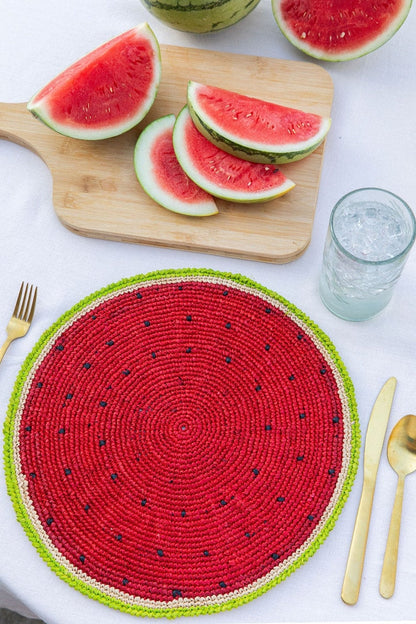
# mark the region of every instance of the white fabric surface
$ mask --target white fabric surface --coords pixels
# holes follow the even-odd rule
[[[398,384],[387,434],[402,415],[416,411],[416,250],[411,255],[389,307],[374,320],[352,324],[334,317],[320,302],[317,286],[329,213],[334,203],[344,192],[363,186],[381,186],[399,194],[416,208],[416,134],[413,115],[416,109],[416,8],[392,40],[368,56],[342,64],[319,63],[331,74],[334,84],[333,124],[327,142],[311,245],[298,260],[282,266],[197,253],[83,238],[65,229],[57,219],[52,206],[52,179],[45,165],[36,155],[17,145],[0,139],[1,228],[0,233],[0,329],[6,326],[21,279],[39,284],[38,306],[32,328],[26,337],[12,344],[0,368],[0,417],[3,422],[14,381],[25,357],[45,329],[81,298],[113,281],[150,270],[194,266],[242,273],[278,292],[302,309],[331,337],[349,371],[355,386],[363,437],[375,397],[387,377],[397,376]],[[74,0],[65,4],[51,0],[0,0],[0,102],[27,101],[34,92],[66,66],[101,43],[142,21],[148,21],[162,43],[315,62],[297,51],[281,34],[273,19],[269,0],[263,0],[247,18],[225,31],[203,36],[176,32],[152,18],[138,0]],[[409,477],[406,483],[396,594],[387,602],[377,592],[396,480],[383,451],[378,477],[360,597],[356,607],[343,605],[340,592],[362,481],[362,463],[348,501],[333,531],[310,561],[281,584],[245,606],[227,612],[198,618],[198,622],[247,622],[416,620],[416,474]],[[78,593],[56,577],[37,554],[16,518],[2,478],[0,484],[0,605],[42,618],[47,624],[132,623],[133,617],[110,609]]]

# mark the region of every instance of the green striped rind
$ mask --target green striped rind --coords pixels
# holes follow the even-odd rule
[[[189,80],[187,94],[187,103],[190,114],[195,125],[202,134],[217,147],[230,154],[251,162],[277,164],[283,164],[298,161],[308,156],[319,147],[324,140],[329,130],[331,123],[331,119],[322,117],[321,126],[318,133],[308,141],[303,140],[300,144],[291,144],[292,149],[288,151],[285,146],[274,145],[274,150],[270,150],[270,145],[263,145],[259,142],[255,146],[252,141],[233,138],[232,134],[227,132],[225,126],[211,118],[198,104],[198,84]]]
[[[112,608],[138,616],[144,616],[174,618],[179,616],[207,614],[226,610],[239,606],[252,600],[284,580],[297,569],[307,562],[325,540],[332,529],[349,495],[357,472],[361,438],[354,389],[348,373],[332,342],[325,333],[300,310],[281,296],[248,278],[241,275],[202,269],[191,268],[157,271],[121,280],[98,291],[85,298],[61,316],[40,338],[26,359],[17,377],[8,408],[4,428],[4,462],[7,490],[12,502],[18,519],[32,544],[47,564],[61,579],[80,592]],[[217,280],[229,280],[238,286],[248,288],[274,300],[288,313],[304,324],[323,347],[341,379],[348,403],[348,408],[351,420],[350,459],[345,478],[332,512],[319,534],[291,565],[279,575],[253,591],[245,594],[239,593],[228,600],[217,604],[188,606],[172,606],[172,601],[163,606],[152,608],[138,604],[131,604],[131,596],[126,594],[126,601],[111,596],[80,579],[54,558],[41,539],[30,519],[22,498],[17,477],[17,468],[14,462],[13,443],[16,414],[19,407],[23,388],[42,351],[73,317],[81,313],[88,307],[98,302],[102,297],[112,295],[123,289],[154,280],[189,279],[194,277]]]
[[[141,0],[143,5],[149,10],[152,15],[176,29],[189,32],[204,33],[224,29],[239,21],[249,14],[257,5],[260,0],[186,0]]]

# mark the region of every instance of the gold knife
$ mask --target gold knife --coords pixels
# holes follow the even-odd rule
[[[393,399],[397,382],[396,378],[390,377],[380,391],[372,410],[367,429],[364,453],[364,474],[362,491],[355,522],[345,573],[341,596],[346,604],[353,605],[357,602],[359,594],[369,527],[378,468]]]

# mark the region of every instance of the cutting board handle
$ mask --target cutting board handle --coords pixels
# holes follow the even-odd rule
[[[49,146],[51,130],[33,116],[27,109],[26,103],[0,103],[0,139],[5,139],[29,149],[40,156],[45,161],[45,149]]]

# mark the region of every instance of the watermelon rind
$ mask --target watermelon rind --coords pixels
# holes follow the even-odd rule
[[[134,166],[137,177],[144,191],[156,202],[168,210],[181,214],[198,217],[210,216],[218,213],[218,209],[212,196],[197,187],[194,182],[187,177],[185,172],[181,170],[178,162],[179,171],[175,171],[172,181],[172,185],[167,186],[160,183],[158,173],[158,167],[162,167],[163,163],[154,162],[152,155],[153,148],[158,140],[163,138],[167,133],[172,133],[176,117],[171,114],[154,120],[142,131],[137,141],[134,152]],[[181,195],[179,189],[175,191],[174,182],[180,172],[188,183],[186,196]],[[168,154],[169,162],[164,166],[171,166],[172,155]]]
[[[141,0],[143,5],[158,19],[176,30],[197,33],[206,33],[227,28],[243,19],[258,5],[260,0],[192,0],[192,2],[184,2],[180,0]]]
[[[265,202],[281,196],[293,189],[295,184],[279,171],[275,166],[261,163],[251,163],[246,160],[241,159],[222,150],[209,141],[198,131],[193,123],[188,107],[185,105],[176,118],[173,133],[173,144],[178,161],[186,173],[196,184],[215,197],[239,203],[250,203]],[[277,175],[272,187],[266,184],[256,190],[252,190],[252,183],[250,179],[243,189],[241,181],[247,174],[255,180],[262,178],[260,174]],[[192,124],[195,130],[206,144],[206,150],[202,155],[199,151],[202,145],[196,147],[189,143],[186,132],[188,124]],[[197,159],[203,160],[205,164],[204,168],[199,167]]]
[[[84,56],[64,70],[35,94],[27,104],[27,108],[33,115],[55,131],[70,138],[89,140],[100,140],[117,136],[133,128],[146,116],[154,102],[161,78],[161,59],[159,43],[148,23],[141,23],[135,27],[113,38]],[[137,58],[141,59],[138,63],[148,75],[148,83],[145,88],[137,82],[136,86],[123,81],[119,73],[120,67],[127,67],[130,61],[129,54],[132,49],[137,51],[135,72],[137,72]],[[92,104],[99,111],[100,117],[90,113]],[[123,108],[123,100],[128,102],[129,109],[128,113]],[[60,98],[61,93],[65,93],[65,105]],[[72,113],[72,108],[77,111],[77,119]],[[113,60],[118,60],[118,66],[113,64]],[[83,116],[82,120],[78,119],[81,111]]]
[[[401,6],[396,15],[385,25],[384,29],[364,44],[351,42],[350,50],[345,45],[349,32],[349,27],[354,25],[354,3],[352,3],[351,10],[343,16],[337,9],[337,4],[329,0],[325,2],[313,0],[309,2],[306,8],[299,3],[300,10],[309,12],[308,26],[305,28],[299,28],[301,22],[294,25],[298,27],[297,34],[282,10],[285,0],[271,0],[274,18],[282,33],[288,40],[292,44],[304,53],[319,60],[337,62],[352,60],[366,55],[376,50],[390,40],[403,24],[411,8],[412,0],[397,0]],[[357,23],[363,22],[367,25],[379,22],[379,16],[395,4],[395,2],[381,3],[367,1],[369,12],[366,16],[366,4],[361,2],[357,11]],[[328,36],[326,40],[323,35],[319,38],[322,42],[319,46],[311,44],[308,40],[308,29],[309,25],[312,30],[318,31],[322,19],[323,29]],[[327,26],[329,18],[332,22],[331,26],[332,32]],[[342,45],[337,44],[339,40]]]
[[[209,140],[221,149],[240,158],[253,162],[281,164],[300,160],[308,156],[319,147],[325,138],[331,125],[331,118],[313,115],[314,119],[319,119],[319,125],[314,133],[305,140],[294,140],[300,124],[309,115],[298,109],[283,107],[279,105],[274,107],[274,116],[269,118],[264,110],[263,104],[273,104],[259,99],[250,97],[226,90],[200,84],[194,81],[189,81],[187,92],[187,102],[192,119],[200,132]],[[243,126],[241,119],[242,111],[247,110],[247,105],[251,106],[254,114],[259,110],[258,121],[259,130],[267,134],[267,143],[262,143],[259,139],[254,140],[253,136],[242,135],[241,130]],[[218,108],[216,117],[201,105],[200,97],[201,93],[216,99]],[[282,142],[277,135],[273,138],[273,127],[277,120],[280,128],[291,135],[291,142]]]

